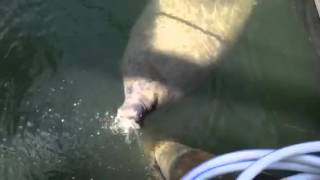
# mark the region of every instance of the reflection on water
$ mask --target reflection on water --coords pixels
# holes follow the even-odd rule
[[[121,84],[117,68],[130,26],[143,5],[143,2],[133,6],[135,10],[127,10],[129,17],[122,16],[119,10],[122,4],[129,4],[125,1],[114,2],[94,1],[71,1],[66,2],[56,1],[36,0],[32,1],[10,0],[0,2],[0,100],[0,177],[5,180],[44,179],[56,180],[69,179],[125,179],[129,176],[145,179],[147,174],[139,146],[126,144],[123,137],[114,135],[109,130],[104,128],[105,123],[111,123],[112,114],[121,98]],[[118,8],[117,12],[110,4]],[[105,115],[106,110],[111,114]]]
[[[50,34],[50,30],[42,30],[44,26],[48,26],[46,22],[38,17],[39,15],[42,4],[35,3],[37,4],[30,3],[30,8],[25,10],[20,8],[25,6],[26,4],[15,2],[7,3],[2,1],[1,6],[4,7],[1,11],[2,16],[0,26],[1,29],[0,34],[0,92],[1,90],[0,99],[0,121],[1,123],[0,136],[4,136],[15,133],[19,124],[25,124],[27,114],[20,109],[24,96],[28,93],[32,93],[30,87],[31,88],[35,79],[36,78],[46,73],[55,71],[56,69],[55,59],[58,53],[56,49],[49,43],[45,37]]]
[[[130,0],[109,1],[97,0],[71,0],[65,1],[51,0],[2,0],[0,4],[0,168],[0,177],[6,180],[43,179],[57,180],[68,179],[133,179],[147,179],[148,175],[140,143],[125,144],[124,137],[112,133],[109,128],[116,109],[122,101],[121,79],[118,69],[120,60],[126,43],[129,30],[146,1],[142,0],[133,4]],[[223,152],[248,147],[271,147],[318,138],[320,125],[317,120],[320,116],[316,108],[319,102],[318,80],[316,74],[317,67],[312,60],[314,53],[307,40],[308,36],[304,29],[302,16],[296,8],[297,4],[289,0],[260,0],[257,4],[251,21],[237,45],[208,82],[193,95],[172,106],[161,109],[148,117],[142,133],[145,140],[152,141],[163,138],[173,138],[194,147],[200,147],[215,152]]]

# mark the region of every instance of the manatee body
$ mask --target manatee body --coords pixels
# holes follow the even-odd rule
[[[123,76],[125,99],[123,105],[118,109],[117,118],[132,121],[140,124],[145,113],[155,108],[177,100],[187,93],[207,76],[217,64],[225,52],[236,40],[250,14],[254,0],[150,0],[140,17],[131,31],[130,38],[124,54],[122,70]]]

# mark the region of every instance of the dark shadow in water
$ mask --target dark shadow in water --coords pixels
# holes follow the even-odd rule
[[[56,71],[56,59],[60,52],[43,37],[41,37],[31,34],[27,34],[19,37],[20,32],[19,28],[12,28],[0,41],[0,111],[0,120],[1,124],[0,137],[4,137],[8,135],[14,135],[17,129],[18,124],[23,125],[27,124],[27,119],[22,117],[26,117],[27,112],[22,112],[20,107],[22,102],[27,95],[33,93],[37,89],[30,89],[33,85],[36,79],[49,72],[48,76]]]

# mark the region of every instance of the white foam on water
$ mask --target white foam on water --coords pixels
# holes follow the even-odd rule
[[[138,130],[140,129],[140,126],[132,120],[130,119],[118,117],[111,115],[110,116],[108,112],[106,114],[106,123],[104,124],[104,128],[107,129],[108,129],[115,135],[121,135],[125,137],[125,139],[126,143],[131,144],[134,139],[136,139],[139,141],[140,134]]]

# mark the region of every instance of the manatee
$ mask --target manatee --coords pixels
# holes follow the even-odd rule
[[[129,40],[123,56],[122,67],[124,94],[124,101],[117,111],[117,119],[127,126],[134,128],[138,128],[142,125],[144,117],[147,113],[157,108],[178,100],[198,86],[198,84],[204,81],[217,65],[225,53],[234,43],[239,35],[251,13],[254,4],[254,0],[150,0],[131,31]]]

